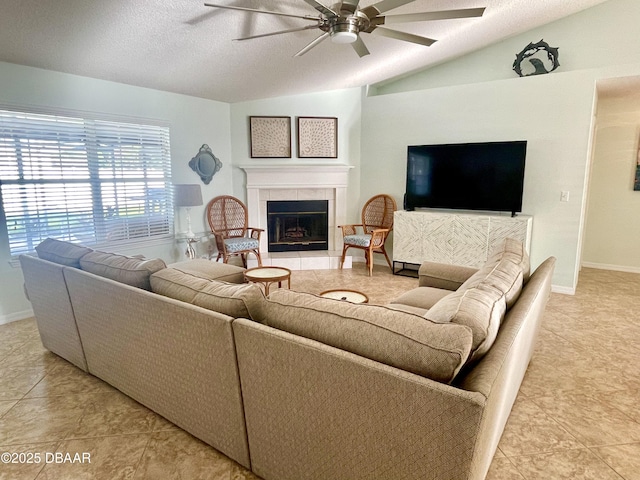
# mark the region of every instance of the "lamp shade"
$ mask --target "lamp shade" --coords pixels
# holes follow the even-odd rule
[[[200,184],[174,184],[174,198],[175,206],[180,207],[186,207],[199,206],[203,204],[203,201]]]

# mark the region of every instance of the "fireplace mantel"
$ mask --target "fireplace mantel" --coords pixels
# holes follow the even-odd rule
[[[241,166],[240,168],[246,172],[247,178],[247,189],[256,188],[262,189],[269,188],[326,188],[347,187],[348,179],[348,172],[355,166],[343,165],[269,165],[267,166]]]
[[[249,225],[267,230],[267,212],[266,203],[270,200],[328,200],[329,206],[328,222],[329,226],[329,253],[341,248],[341,235],[337,225],[346,224],[348,175],[353,166],[345,165],[290,165],[240,166],[246,173],[247,204],[249,221]],[[260,248],[263,253],[267,251],[267,235],[262,235]]]

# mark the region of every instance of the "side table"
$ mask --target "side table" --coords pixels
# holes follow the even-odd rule
[[[287,282],[287,286],[290,290],[290,282],[291,270],[283,267],[264,266],[262,267],[258,267],[247,269],[244,273],[245,279],[250,282],[260,283],[264,285],[265,295],[269,296],[269,289],[272,284],[277,282],[279,288],[282,287],[282,282],[286,280]]]
[[[186,232],[176,233],[175,237],[178,242],[185,242],[187,245],[185,255],[188,259],[193,259],[197,258],[197,253],[194,245],[200,242],[203,237],[204,237],[205,233],[194,233],[190,234]]]
[[[346,301],[353,303],[368,303],[369,300],[366,294],[358,291],[347,289],[334,289],[325,291],[324,291],[318,295],[322,297]]]

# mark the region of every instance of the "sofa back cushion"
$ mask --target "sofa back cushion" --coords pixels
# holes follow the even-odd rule
[[[465,325],[471,329],[473,341],[469,361],[474,362],[483,356],[493,344],[506,311],[506,299],[503,293],[490,285],[481,284],[476,287],[457,291],[440,300],[426,313],[425,317],[435,322],[450,322],[454,324]]]
[[[261,289],[257,284],[237,284],[217,281],[201,277],[196,274],[169,267],[153,274],[150,279],[151,287],[153,292],[234,317],[251,318],[250,311],[259,312],[265,299]]]
[[[500,242],[491,253],[487,260],[487,264],[491,264],[503,260],[507,260],[515,264],[521,271],[523,275],[523,279],[525,283],[528,281],[530,274],[530,260],[524,244],[520,241],[512,238],[505,238],[504,241]]]
[[[477,287],[482,284],[489,285],[505,294],[507,309],[514,304],[521,292],[523,285],[528,279],[530,272],[530,264],[528,255],[522,243],[514,239],[508,238],[499,243],[486,262],[479,270],[460,286],[459,291]]]
[[[85,255],[93,251],[91,248],[65,241],[48,238],[35,247],[38,257],[58,264],[79,268],[80,266],[80,259]]]
[[[493,344],[506,311],[516,302],[522,290],[523,284],[528,279],[530,269],[529,258],[523,244],[518,240],[507,238],[498,245],[485,264],[453,293],[439,301],[427,312],[426,317],[436,322],[449,322],[469,326],[473,333],[473,344],[469,362],[476,361],[484,355]]]
[[[278,289],[270,295],[259,312],[252,313],[252,318],[275,328],[308,338],[441,382],[451,382],[464,364],[470,352],[472,337],[470,327],[454,324],[437,324],[417,315],[375,305],[351,303],[283,289]]]
[[[126,284],[147,290],[151,290],[150,281],[149,279],[150,275],[166,267],[165,261],[158,259],[147,259],[97,251],[93,251],[83,256],[80,260],[80,267],[85,271]]]

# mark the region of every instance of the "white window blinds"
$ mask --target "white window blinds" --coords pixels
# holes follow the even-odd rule
[[[48,237],[79,242],[89,246],[117,241],[167,236],[172,233],[173,213],[170,183],[171,170],[168,127],[0,110],[0,182],[1,204],[6,220],[11,255],[33,251],[35,246]]]

